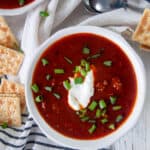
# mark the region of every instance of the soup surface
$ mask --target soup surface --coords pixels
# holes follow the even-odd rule
[[[35,0],[1,0],[0,4],[0,8],[7,9],[13,9],[21,7],[30,3],[34,1]]]
[[[41,115],[52,128],[66,136],[79,139],[95,139],[109,134],[118,128],[126,120],[133,109],[137,93],[137,85],[135,73],[131,62],[121,49],[121,48],[111,41],[103,37],[94,34],[86,33],[80,33],[67,36],[57,41],[53,44],[49,46],[41,56],[36,65],[33,75],[32,83],[31,87],[37,108]]]

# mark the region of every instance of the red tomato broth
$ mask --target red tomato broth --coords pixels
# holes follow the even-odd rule
[[[3,9],[13,9],[21,7],[27,5],[32,2],[36,0],[25,0],[23,5],[21,5],[23,6],[19,5],[19,0],[2,0],[0,3],[0,8]]]
[[[46,51],[42,54],[36,65],[33,75],[33,79],[32,83],[36,83],[40,88],[40,92],[37,94],[33,93],[34,98],[39,94],[43,95],[43,101],[40,103],[36,103],[37,108],[41,115],[49,125],[57,131],[61,133],[66,136],[79,139],[94,139],[102,137],[109,134],[115,130],[108,129],[108,125],[115,122],[116,115],[122,114],[124,118],[120,123],[116,123],[115,126],[116,126],[115,131],[126,120],[132,111],[135,103],[137,92],[137,85],[135,73],[132,65],[130,61],[118,45],[107,39],[103,37],[93,34],[83,33],[67,36],[57,41],[53,44],[48,47]],[[79,65],[82,58],[86,59],[89,55],[83,54],[82,50],[85,45],[90,49],[90,55],[94,55],[101,50],[101,55],[99,58],[90,60],[90,64],[94,64],[96,68],[96,72],[94,74],[94,79],[95,90],[94,95],[91,99],[91,103],[94,100],[98,101],[103,98],[107,104],[107,113],[109,122],[103,125],[100,121],[100,119],[96,119],[97,123],[96,124],[97,128],[93,134],[89,134],[88,129],[91,127],[92,123],[85,122],[81,122],[80,118],[77,116],[75,111],[70,108],[67,101],[67,96],[68,92],[63,86],[63,81],[74,75],[73,72],[75,66]],[[116,105],[121,105],[122,109],[118,111],[113,111],[110,102],[109,97],[113,95],[117,96],[117,100]],[[120,91],[114,89],[112,86],[112,78],[119,78],[122,84]],[[105,80],[109,83],[102,93],[96,89],[96,85],[98,82],[101,83]],[[63,68],[65,71],[65,73],[61,75],[54,74],[54,68]],[[40,59],[45,58],[49,61],[49,65],[43,67]],[[107,67],[102,64],[106,60],[112,60],[112,67]],[[46,85],[53,86],[53,92],[48,92],[44,90],[44,86],[48,86]],[[54,92],[61,94],[61,99],[57,100],[53,95]],[[87,114],[91,117],[95,116],[95,110],[92,112],[88,110]],[[72,60],[73,64],[70,64],[64,60],[64,56]],[[46,79],[46,74],[51,74],[52,78],[48,81]]]

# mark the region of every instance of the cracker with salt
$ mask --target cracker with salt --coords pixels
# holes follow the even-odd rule
[[[3,46],[17,50],[18,50],[18,43],[16,39],[8,25],[5,20],[1,15],[0,18],[0,45],[4,45]]]
[[[150,9],[146,8],[144,11],[144,12],[140,21],[132,37],[133,40],[139,42],[139,43],[148,47],[150,47]]]
[[[11,81],[4,79],[1,80],[0,90],[0,94],[2,94],[6,95],[6,94],[10,95],[15,94],[19,97],[20,97],[21,112],[24,113],[26,108],[25,95],[24,86],[21,84]]]
[[[19,97],[0,97],[0,124],[7,123],[9,124],[7,125],[14,126],[20,126],[21,124],[21,118],[20,105],[20,101]]]
[[[12,75],[17,75],[18,72],[23,61],[24,55],[21,53],[11,49],[4,47],[0,45],[0,76],[5,74]]]

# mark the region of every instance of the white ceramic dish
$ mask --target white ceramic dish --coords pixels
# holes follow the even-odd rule
[[[93,150],[95,149],[102,148],[106,147],[110,145],[123,135],[130,129],[134,126],[142,110],[142,109],[144,102],[146,83],[145,72],[143,64],[140,58],[139,57],[126,41],[119,35],[115,33],[105,29],[96,27],[88,26],[78,26],[76,27],[72,27],[64,29],[60,31],[59,31],[52,36],[40,47],[39,46],[38,52],[35,56],[29,68],[28,73],[28,77],[26,81],[25,88],[26,91],[27,105],[28,108],[30,113],[45,135],[50,139],[58,143],[72,148]],[[132,112],[128,118],[119,129],[118,129],[112,133],[102,138],[97,139],[93,140],[79,140],[70,138],[63,135],[59,133],[50,127],[44,120],[40,115],[37,109],[32,96],[32,92],[30,88],[30,86],[32,82],[32,77],[33,71],[37,61],[41,55],[46,49],[48,46],[52,44],[57,40],[63,37],[71,34],[75,34],[76,33],[92,33],[103,36],[111,40],[118,45],[119,45],[130,60],[134,68],[137,80],[137,99],[134,108]]]
[[[37,0],[33,1],[33,2],[28,4],[24,6],[19,8],[9,9],[0,9],[0,15],[5,16],[10,16],[19,15],[24,13],[30,10],[35,7],[35,6],[39,4],[43,1],[45,0]]]

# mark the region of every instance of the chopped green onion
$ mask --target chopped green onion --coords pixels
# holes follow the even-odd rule
[[[24,53],[24,51],[19,47],[18,46],[18,50],[20,53]]]
[[[57,93],[53,93],[53,97],[54,95],[56,99],[60,99],[62,97]]]
[[[57,74],[64,74],[64,69],[54,69],[54,73]]]
[[[81,69],[80,72],[83,77],[85,77],[87,74],[87,72],[83,69]]]
[[[63,81],[63,85],[66,90],[70,90],[71,86],[68,80],[64,80],[66,81]]]
[[[100,118],[101,114],[101,110],[99,109],[97,109],[96,112],[96,118]]]
[[[47,64],[49,63],[47,59],[43,58],[42,59],[41,61],[43,66],[49,65]]]
[[[110,101],[113,106],[116,102],[117,98],[114,96],[110,96]]]
[[[119,122],[123,119],[123,116],[122,115],[118,115],[116,118],[116,122],[118,123]]]
[[[69,58],[65,57],[63,58],[70,64],[72,64],[72,62]]]
[[[43,17],[48,17],[49,15],[50,14],[46,11],[40,11],[40,16]]]
[[[118,110],[122,109],[122,106],[118,106],[120,105],[116,106],[112,106],[114,107],[112,108],[114,111],[118,111]]]
[[[89,117],[87,116],[85,116],[81,118],[81,121],[84,122],[89,120]]]
[[[96,59],[101,56],[99,52],[98,54],[93,55],[88,57],[87,60],[92,59]]]
[[[41,95],[40,95],[36,97],[35,100],[37,103],[42,102],[43,98]]]
[[[88,131],[91,135],[96,129],[96,125],[94,123],[91,127],[91,128],[88,129]]]
[[[114,124],[110,124],[108,127],[109,129],[114,130],[115,129],[115,125]]]
[[[90,49],[86,47],[84,47],[82,51],[83,54],[89,54],[90,53]]]
[[[31,88],[34,93],[38,93],[39,91],[39,86],[38,88],[37,84],[33,84],[31,87]]]
[[[25,0],[19,0],[19,5],[21,6],[25,4]]]
[[[101,123],[104,124],[108,122],[108,119],[107,118],[103,118],[102,120],[101,118]]]
[[[0,126],[4,129],[6,129],[8,127],[8,123],[6,122],[5,122]]]
[[[103,99],[99,101],[99,107],[102,109],[106,108],[107,106],[104,100]]]
[[[81,68],[80,66],[75,66],[74,72],[76,72],[74,73],[80,72]]]
[[[85,69],[86,71],[90,71],[90,64],[88,63],[85,64]]]
[[[109,61],[104,61],[103,64],[108,67],[112,66],[112,61],[108,60]]]
[[[83,83],[83,78],[81,77],[76,77],[74,80],[75,85],[76,84],[80,84]]]
[[[50,80],[51,76],[52,75],[48,74],[46,76],[46,80]]]
[[[45,86],[44,89],[49,92],[53,91],[52,90],[52,87],[48,86]]]
[[[89,105],[88,109],[91,111],[92,111],[96,108],[97,104],[97,102],[95,101],[91,101],[93,102]]]
[[[96,123],[96,120],[90,120],[92,119],[88,120],[89,123]]]

